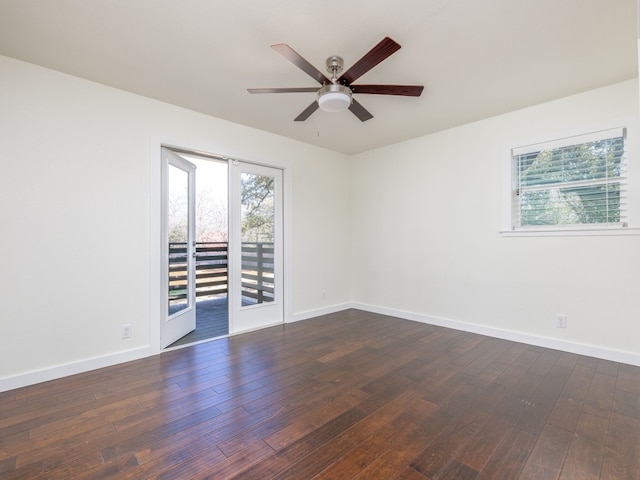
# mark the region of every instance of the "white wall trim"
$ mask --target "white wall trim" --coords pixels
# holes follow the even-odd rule
[[[2,392],[40,383],[94,370],[148,357],[158,353],[148,346],[146,346],[126,351],[95,357],[76,362],[68,363],[15,375],[7,377],[0,378],[0,392]]]
[[[640,228],[610,227],[601,227],[603,228],[565,229],[537,229],[525,230],[527,229],[518,230],[500,231],[499,233],[505,237],[532,237],[555,236],[617,236],[640,235]]]
[[[359,308],[350,303],[342,303],[317,309],[309,310],[297,313],[292,315],[285,323],[291,323],[295,322],[309,319],[324,315],[335,313],[346,310],[352,308]]]
[[[640,355],[631,352],[609,349],[597,346],[566,341],[460,321],[357,302],[348,302],[317,309],[309,310],[292,315],[286,323],[292,323],[342,311],[352,308],[399,318],[503,339],[613,361],[640,367]],[[2,392],[61,378],[152,356],[159,353],[154,347],[148,346],[131,350],[97,357],[7,377],[0,378],[0,392]]]
[[[592,345],[566,341],[514,331],[502,329],[455,320],[438,317],[356,302],[352,304],[352,308],[396,317],[404,319],[488,336],[567,352],[638,366],[640,366],[640,355],[635,353],[610,349]]]
[[[7,391],[48,381],[54,380],[111,366],[160,354],[157,347],[146,346],[122,352],[94,357],[75,362],[67,363],[6,377],[0,378],[0,392]],[[323,315],[354,308],[350,303],[345,303],[291,315],[284,323],[290,323],[308,319]],[[216,339],[208,339],[200,343],[204,343]],[[282,325],[281,322],[270,326]],[[251,330],[236,333],[247,333]],[[170,348],[162,351],[169,351],[174,348]],[[191,346],[195,344],[184,345]]]

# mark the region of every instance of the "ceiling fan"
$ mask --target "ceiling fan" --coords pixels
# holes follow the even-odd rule
[[[386,37],[375,46],[338,78],[343,69],[343,59],[338,56],[331,56],[326,61],[327,71],[331,74],[330,79],[326,76],[286,44],[282,43],[270,46],[275,50],[322,85],[319,89],[315,87],[283,88],[258,88],[248,89],[248,93],[287,93],[314,92],[317,96],[316,100],[297,116],[293,121],[304,121],[319,108],[326,111],[333,112],[342,111],[348,109],[363,122],[372,118],[372,114],[353,98],[353,94],[376,94],[381,95],[420,96],[424,87],[415,85],[352,85],[356,80],[402,47],[390,37]]]

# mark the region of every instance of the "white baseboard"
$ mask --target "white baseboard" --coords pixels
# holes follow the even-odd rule
[[[488,336],[562,351],[623,363],[640,367],[640,355],[632,352],[616,350],[597,346],[566,341],[514,331],[507,330],[476,324],[415,313],[356,302],[350,307],[362,310],[396,317],[405,319]]]
[[[286,323],[296,322],[353,308],[418,322],[440,326],[512,341],[579,354],[632,365],[640,366],[640,355],[635,353],[609,349],[597,346],[571,342],[476,324],[448,319],[356,302],[351,304],[347,302],[318,309],[310,310],[294,314],[288,319]],[[64,364],[13,376],[0,378],[0,392],[6,391],[126,362],[143,358],[160,353],[150,347],[146,346],[131,350],[92,358],[72,363]]]
[[[0,378],[0,392],[7,391],[22,387],[56,379],[101,368],[118,364],[150,356],[159,352],[153,351],[150,347],[146,346],[135,349],[102,356],[95,357],[76,362],[59,365],[12,376]]]
[[[151,356],[160,353],[148,346],[135,349],[91,358],[71,363],[63,364],[0,378],[0,392],[6,391],[85,372]],[[294,322],[341,311],[352,308],[352,304],[346,303],[294,314],[286,323]]]
[[[340,304],[332,305],[330,306],[306,311],[294,314],[284,323],[291,323],[299,321],[305,320],[319,316],[335,313],[346,310],[352,308],[357,308],[351,303],[344,303]]]

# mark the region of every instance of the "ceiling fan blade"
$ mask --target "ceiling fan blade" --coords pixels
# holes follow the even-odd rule
[[[308,92],[312,92],[314,93],[318,91],[318,87],[303,87],[297,88],[251,88],[247,89],[248,92],[253,94],[268,93],[287,93]]]
[[[342,84],[350,85],[355,80],[363,75],[402,47],[400,45],[389,37],[386,37],[381,41],[359,60],[344,73],[338,80]]]
[[[283,43],[275,44],[270,47],[279,53],[317,81],[322,85],[331,83],[329,79],[321,72],[301,56],[288,45]]]
[[[317,101],[315,101],[311,104],[302,112],[293,120],[295,121],[304,121],[313,113],[318,109],[318,105]]]
[[[411,96],[418,97],[422,93],[424,86],[412,85],[351,85],[350,88],[355,93],[388,95]]]
[[[373,115],[367,110],[358,102],[354,99],[352,99],[352,102],[348,109],[363,122],[373,118]]]

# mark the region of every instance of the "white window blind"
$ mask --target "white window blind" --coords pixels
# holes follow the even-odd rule
[[[619,128],[512,149],[512,229],[517,230],[583,226],[590,227],[627,226],[627,195],[625,149],[625,129]]]

